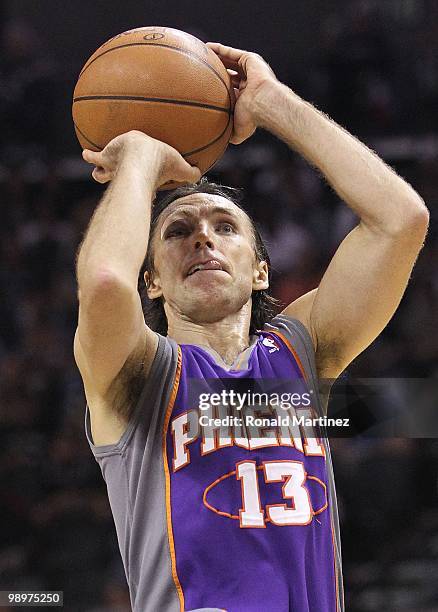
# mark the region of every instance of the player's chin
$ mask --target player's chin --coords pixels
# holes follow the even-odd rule
[[[187,277],[185,284],[186,295],[190,296],[190,300],[201,308],[205,307],[211,310],[220,309],[226,304],[236,301],[236,293],[239,293],[235,283],[230,275],[223,273],[223,275],[215,274],[206,274],[197,278]]]

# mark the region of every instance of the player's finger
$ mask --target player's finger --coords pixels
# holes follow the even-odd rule
[[[97,182],[101,182],[100,179],[99,175],[99,171],[97,167],[95,167],[92,172],[92,178]]]
[[[220,56],[218,56],[221,61],[226,68],[232,69],[236,71],[238,71],[239,67],[239,65],[237,61],[227,59],[227,58]]]
[[[184,181],[190,183],[194,183],[198,182],[202,175],[201,171],[196,166],[192,166],[187,162],[183,159],[177,168],[175,174],[174,179],[180,181]]]
[[[95,152],[90,150],[84,149],[82,153],[82,156],[84,160],[88,163],[98,166],[101,160],[101,155],[99,152]]]
[[[235,135],[233,135],[230,139],[230,143],[235,145],[239,145],[240,144],[246,140],[246,138]]]
[[[200,179],[202,175],[201,171],[195,166],[190,166],[189,175],[189,181],[192,183],[197,183]]]
[[[231,83],[234,88],[239,88],[240,83],[242,82],[242,78],[238,76],[232,76],[231,79]]]
[[[238,62],[241,56],[246,53],[246,51],[239,49],[226,46],[220,43],[214,42],[206,42],[207,46],[210,48],[218,55],[223,59],[224,58],[231,61]]]
[[[238,74],[243,74],[242,66],[239,63],[239,61],[247,52],[239,49],[235,49],[230,47],[226,47],[218,43],[207,43],[210,47],[219,57],[226,68],[234,69],[240,73]]]
[[[242,77],[241,76],[238,71],[237,71],[233,69],[227,69],[227,71],[230,76],[232,81],[240,81]]]
[[[92,173],[92,176],[95,181],[99,183],[103,184],[109,181],[110,177],[103,167],[95,167]]]

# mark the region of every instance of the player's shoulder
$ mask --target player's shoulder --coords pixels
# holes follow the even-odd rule
[[[298,319],[282,313],[280,313],[264,325],[262,332],[266,332],[278,342],[282,343],[291,355],[302,367],[307,374],[312,376],[316,375],[315,351],[312,338],[305,325]]]
[[[171,340],[153,331],[156,340],[153,354],[151,359],[151,348],[150,344],[139,343],[138,347],[129,357],[118,374],[114,379],[104,396],[93,389],[92,383],[85,384],[85,391],[91,419],[91,427],[94,437],[99,440],[99,444],[112,444],[120,438],[138,410],[141,398],[145,395],[145,389],[149,398],[154,398],[157,394],[155,390],[162,380],[169,378],[173,365],[176,361],[176,350]]]
[[[304,323],[298,319],[282,312],[275,316],[270,321],[265,323],[262,331],[271,332],[283,337],[293,344],[303,344],[310,352],[314,353],[314,347],[312,338],[309,331]]]
[[[149,338],[148,344],[141,345],[136,353],[131,355],[114,381],[112,399],[114,410],[123,410],[124,405],[128,410],[131,414],[145,385],[152,389],[157,381],[166,376],[169,370],[176,364],[178,351],[176,343],[170,338],[155,332],[149,332],[153,337],[153,341]],[[118,393],[120,394],[117,400]]]

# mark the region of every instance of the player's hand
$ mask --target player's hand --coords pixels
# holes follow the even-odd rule
[[[230,74],[236,97],[236,103],[234,113],[234,125],[233,132],[230,142],[238,145],[251,136],[257,128],[257,123],[255,117],[255,105],[257,96],[262,95],[263,90],[270,87],[277,80],[273,71],[260,55],[250,52],[230,47],[214,42],[207,42],[207,46],[217,54]]]
[[[152,185],[153,191],[168,182],[193,183],[199,180],[201,173],[199,169],[188,164],[176,149],[139,131],[134,130],[116,137],[108,143],[102,151],[96,152],[85,149],[82,155],[84,160],[95,166],[91,176],[99,183],[106,183],[112,180],[122,166],[128,166],[141,168]]]

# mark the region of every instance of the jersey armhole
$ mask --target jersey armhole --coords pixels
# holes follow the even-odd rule
[[[301,321],[287,315],[280,314],[273,318],[271,323],[265,326],[266,331],[270,331],[268,327],[272,327],[272,331],[278,331],[283,334],[297,353],[301,361],[309,371],[310,379],[307,375],[308,382],[310,382],[316,394],[321,414],[327,416],[328,400],[328,395],[321,394],[320,383],[317,375],[314,346],[313,341],[309,332]]]
[[[162,377],[166,359],[166,347],[167,339],[157,333],[158,339],[157,349],[149,372],[139,397],[126,428],[117,443],[106,445],[95,445],[92,438],[90,412],[88,404],[86,404],[85,417],[85,431],[87,440],[95,456],[100,457],[117,454],[122,454],[129,443],[140,421],[142,415],[145,417],[145,430],[149,430],[149,425],[153,415],[151,411],[144,410],[147,397],[150,396],[158,380]]]

